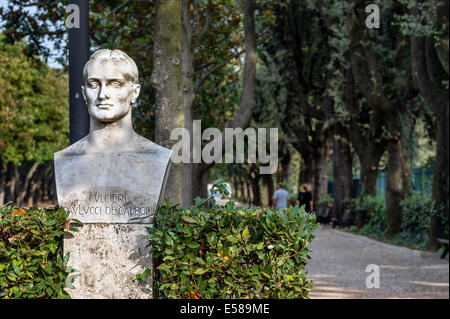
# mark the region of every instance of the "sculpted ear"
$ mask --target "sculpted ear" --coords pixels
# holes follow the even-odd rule
[[[86,95],[85,91],[85,87],[83,84],[81,87],[81,91],[84,99],[86,102],[87,103]]]
[[[133,95],[131,101],[131,103],[135,103],[135,102],[137,99],[139,95],[141,87],[139,84],[135,84],[133,88],[133,93],[132,93]]]

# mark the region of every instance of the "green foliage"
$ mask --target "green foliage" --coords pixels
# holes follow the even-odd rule
[[[400,204],[403,208],[402,223],[402,229],[411,231],[412,232],[427,232],[429,228],[429,221],[431,214],[435,213],[434,205],[434,201],[427,195],[423,193],[418,192],[414,192],[410,197],[403,200]]]
[[[417,192],[413,192],[411,196],[400,203],[403,208],[402,223],[402,231],[398,236],[398,240],[401,241],[407,242],[417,248],[425,248],[426,245],[429,238],[429,234],[430,220],[431,216],[438,216],[442,221],[445,235],[448,237],[449,233],[448,222],[448,216],[442,213],[443,209],[437,208],[435,203],[430,196],[424,193]]]
[[[386,201],[384,197],[379,196],[375,197],[368,195],[354,201],[353,202],[353,208],[358,212],[367,211],[369,215],[369,218],[367,222],[359,231],[360,234],[372,236],[378,238],[384,238],[385,233],[387,228],[386,217]]]
[[[233,202],[229,202],[225,207],[204,208],[196,206],[190,208],[162,207],[156,216],[154,227],[148,229],[149,234],[148,238],[155,260],[154,295],[159,298],[306,298],[312,286],[305,269],[309,251],[309,245],[314,237],[313,232],[317,226],[314,215],[305,213],[298,207],[281,210],[276,210],[235,207]],[[140,278],[144,279],[151,272],[147,270]]]
[[[326,194],[328,195],[320,200],[319,200],[318,204],[319,208],[329,208],[333,207],[333,198],[330,194]]]
[[[433,37],[437,39],[445,33],[446,28],[449,29],[445,24],[439,23],[438,14],[438,8],[445,2],[437,0],[420,1],[414,0],[400,0],[399,2],[409,10],[406,13],[395,15],[396,20],[395,23],[399,25],[402,34],[406,36],[413,34],[419,36]],[[417,8],[415,13],[410,9]]]
[[[29,57],[33,57],[38,63],[42,57],[46,61],[50,57],[62,64],[68,55],[66,55],[68,49],[67,32],[65,21],[67,1],[63,0],[48,0],[44,1],[26,0],[8,0],[3,2],[4,5],[0,6],[0,19],[2,22],[2,30],[6,36],[2,41],[11,44],[21,42],[25,37],[27,40],[27,46],[24,52]],[[53,45],[53,51],[48,45],[49,40]],[[58,53],[55,57],[54,51],[55,49]]]
[[[434,201],[426,194],[418,192],[413,192],[411,196],[402,201],[400,204],[403,208],[401,229],[403,230],[392,239],[392,243],[421,249],[425,249],[429,236],[430,219],[431,215],[441,216],[434,207]],[[379,239],[385,240],[385,233],[387,228],[386,219],[386,213],[385,198],[380,196],[374,197],[370,196],[366,196],[362,198],[349,200],[347,204],[352,209],[357,212],[367,211],[369,216],[367,223],[360,229],[356,231],[360,234],[370,236]],[[448,219],[443,218],[444,224],[448,233]]]
[[[68,100],[67,96],[68,84],[66,75],[57,75],[55,70],[51,70],[44,64],[39,64],[27,58],[23,52],[26,48],[25,43],[19,43],[15,45],[6,44],[1,41],[3,37],[0,34],[0,154],[0,158],[6,162],[12,162],[17,165],[24,161],[35,161],[42,162],[53,159],[54,152],[68,145]]]
[[[0,207],[0,298],[70,298],[64,288],[69,287],[75,278],[73,274],[74,270],[66,266],[69,259],[68,253],[63,257],[60,250],[62,237],[66,226],[68,213],[61,209],[31,210],[17,209],[13,206]],[[69,230],[76,231],[76,227],[71,226]]]
[[[449,235],[449,217],[446,213],[445,215],[445,208],[444,203],[441,203],[439,207],[434,206],[437,208],[432,211],[432,215],[437,216],[442,222],[444,233],[448,239]]]
[[[412,246],[419,248],[425,248],[429,235],[430,219],[431,215],[435,213],[434,202],[430,197],[425,194],[422,194],[418,192],[414,192],[410,197],[403,200],[400,204],[403,208],[402,222],[401,226],[402,232],[398,234],[396,240],[399,242],[405,242]]]
[[[224,180],[220,178],[214,181],[210,190],[211,194],[221,194],[224,198],[228,198],[230,194],[230,193],[228,190],[227,185],[224,181]]]
[[[366,195],[358,198],[348,199],[346,201],[346,206],[357,212],[365,211],[370,212],[377,209],[382,209],[382,203],[384,199],[384,197],[375,197],[370,195]]]

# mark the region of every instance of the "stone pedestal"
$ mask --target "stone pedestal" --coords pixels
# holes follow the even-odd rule
[[[75,289],[66,289],[72,298],[152,298],[152,285],[150,277],[146,282],[136,281],[136,274],[142,273],[147,267],[152,269],[152,258],[149,252],[146,227],[151,227],[158,204],[163,196],[165,183],[168,174],[171,151],[152,143],[140,148],[141,152],[92,153],[77,152],[76,147],[82,146],[85,141],[81,141],[62,151],[55,154],[55,170],[58,201],[60,205],[70,212],[70,218],[79,220],[85,224],[78,231],[66,235],[64,239],[64,253],[70,253],[69,265],[80,273],[74,284]]]
[[[152,298],[152,282],[150,277],[144,282],[136,280],[136,274],[143,273],[146,267],[152,268],[152,258],[146,245],[148,241],[145,238],[147,234],[146,228],[152,224],[101,224],[87,224],[80,228],[80,232],[72,233],[74,237],[64,239],[64,252],[70,252],[69,265],[79,271],[80,275],[74,282],[75,289],[66,289],[73,299],[102,298],[126,299],[133,298]]]

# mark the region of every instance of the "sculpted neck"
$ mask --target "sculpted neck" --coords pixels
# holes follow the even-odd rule
[[[136,134],[132,127],[131,116],[131,112],[119,120],[111,123],[99,122],[91,117],[90,122],[90,131],[88,139],[90,144],[96,149],[105,151],[106,152],[120,149],[125,150],[132,141]]]

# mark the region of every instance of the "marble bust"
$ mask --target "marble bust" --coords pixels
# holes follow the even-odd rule
[[[132,125],[132,104],[136,102],[141,88],[138,82],[138,69],[134,61],[125,53],[119,50],[102,49],[94,52],[84,67],[82,93],[87,105],[90,118],[90,131],[88,135],[70,146],[54,154],[57,192],[59,205],[70,211],[71,216],[85,223],[149,223],[158,205],[162,198],[170,164],[171,150],[160,146],[134,132]]]

